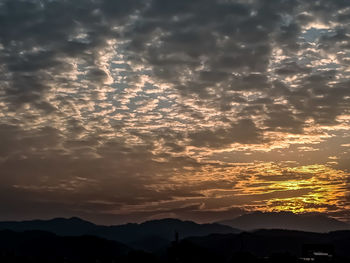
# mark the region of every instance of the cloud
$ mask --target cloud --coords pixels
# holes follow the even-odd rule
[[[227,128],[227,129],[223,128],[212,131],[213,130],[207,130],[191,133],[188,135],[191,140],[191,145],[198,147],[206,147],[213,148],[226,146],[233,143],[246,143],[246,144],[258,142],[259,140],[259,131],[255,125],[251,120],[247,119],[243,119]]]
[[[22,195],[35,209],[28,213],[41,215],[40,206],[46,197],[45,209],[50,204],[64,214],[82,214],[92,216],[94,210],[103,215],[123,214],[123,218],[136,218],[138,214],[147,217],[164,213],[196,218],[214,218],[214,209],[225,215],[239,203],[247,210],[262,209],[265,201],[269,209],[281,209],[281,204],[325,212],[335,206],[346,210],[349,205],[343,198],[340,182],[347,184],[348,158],[344,145],[348,145],[349,113],[349,2],[325,0],[313,2],[297,0],[230,1],[212,0],[179,1],[161,0],[133,1],[91,0],[63,1],[1,0],[0,5],[0,156],[1,182],[5,190],[1,198],[17,206],[16,216],[20,217],[21,200],[14,195]],[[271,161],[291,167],[328,166],[316,174],[294,170],[284,173],[269,165]],[[321,185],[323,195],[333,193],[339,201],[323,198],[312,200],[309,194],[310,180]],[[326,189],[320,178],[328,168],[339,176],[336,182],[325,176],[331,187]],[[277,182],[307,180],[296,189],[288,189]],[[337,156],[337,164],[328,163],[327,156]],[[299,201],[305,195],[310,197],[308,204]],[[247,188],[256,204],[246,198]],[[260,193],[268,190],[271,202]],[[242,186],[248,178],[252,185]],[[246,163],[247,169],[236,163]]]

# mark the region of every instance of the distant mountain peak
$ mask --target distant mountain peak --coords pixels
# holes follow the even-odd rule
[[[72,222],[76,222],[85,223],[94,224],[92,223],[91,222],[78,217],[71,217],[66,220],[68,220]]]
[[[163,218],[159,219],[156,219],[148,220],[140,224],[155,223],[175,223],[188,222],[192,222],[190,221],[185,221],[175,218]]]
[[[61,217],[57,217],[49,220],[40,220],[24,221],[27,222],[33,222],[38,221],[47,223],[48,222],[54,223],[73,224],[77,224],[84,225],[82,224],[89,225],[96,225],[90,222],[85,220],[78,217],[73,217],[67,218]]]

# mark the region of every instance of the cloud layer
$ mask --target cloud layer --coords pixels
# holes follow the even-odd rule
[[[290,210],[298,212],[322,212],[349,220],[350,81],[350,3],[346,0],[293,1],[279,0],[196,0],[192,1],[150,0],[86,0],[70,1],[48,0],[0,0],[0,208],[3,219],[79,215],[101,222],[136,221],[154,217],[172,216],[207,221],[233,216],[248,210]]]

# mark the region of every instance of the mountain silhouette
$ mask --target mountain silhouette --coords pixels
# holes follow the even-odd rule
[[[217,224],[200,224],[190,221],[182,221],[178,219],[164,219],[148,221],[140,224],[131,223],[122,225],[108,226],[96,225],[78,218],[74,217],[69,219],[61,218],[57,218],[49,220],[38,220],[15,222],[0,222],[0,230],[26,231],[31,230],[38,230],[51,232],[63,236],[69,236],[92,235],[103,238],[120,242],[139,249],[144,249],[148,251],[153,251],[167,246],[174,238],[175,232],[179,232],[180,238],[185,238],[191,236],[203,236],[215,233],[236,233],[241,231],[228,226]]]
[[[209,263],[213,262],[222,263],[244,262],[269,263],[281,262],[300,263],[300,258],[305,258],[315,252],[321,254],[325,251],[329,252],[330,257],[313,260],[316,262],[350,262],[350,231],[338,231],[326,233],[316,233],[291,230],[263,229],[258,231],[224,234],[212,234],[204,236],[189,237],[169,243],[164,250],[150,253],[132,248],[119,242],[89,235],[79,236],[62,236],[43,231],[29,231],[17,232],[10,230],[0,230],[0,262],[9,263],[19,262],[40,263],[64,263],[72,262],[79,263],[109,263],[113,262],[126,263],[140,262],[149,263],[180,263],[187,263],[196,262]],[[151,237],[147,241],[151,243],[157,240]]]
[[[32,231],[16,232],[8,230],[0,231],[0,262],[88,262],[102,262],[106,260],[110,263],[112,259],[116,262],[125,261],[126,256],[133,250],[125,245],[118,242],[91,236],[68,237],[58,236],[52,233],[41,231]]]
[[[203,237],[190,237],[183,240],[203,249],[217,258],[219,262],[226,262],[232,255],[240,253],[248,253],[261,258],[270,257],[277,254],[284,255],[291,255],[294,257],[302,257],[306,247],[314,246],[315,247],[330,247],[335,256],[349,259],[350,255],[349,245],[350,243],[350,231],[338,231],[327,233],[317,233],[289,230],[266,229],[249,232],[244,232],[237,234],[214,234]],[[350,261],[335,261],[338,262],[350,262]],[[282,260],[277,262],[286,262]]]
[[[19,221],[14,221],[0,222],[0,230],[8,229],[10,230],[19,231],[38,230],[50,232],[58,234],[64,236],[77,236],[91,233],[98,227],[94,224],[76,217],[73,217],[68,219],[62,218],[56,218],[49,220],[41,220]]]
[[[231,220],[227,220],[218,222],[218,223],[236,228],[247,231],[258,229],[281,229],[296,230],[314,232],[325,232],[341,230],[346,230],[350,229],[350,225],[332,218],[319,214],[302,214],[298,215],[291,212],[255,212],[243,215]]]

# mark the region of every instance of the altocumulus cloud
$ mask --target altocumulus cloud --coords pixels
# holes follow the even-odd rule
[[[0,211],[3,219],[80,215],[101,222],[119,222],[165,216],[177,216],[205,221],[228,217],[249,210],[281,210],[326,212],[344,219],[348,219],[350,99],[350,3],[346,0],[320,0],[316,1],[288,0],[177,0],[79,0],[75,1],[53,0],[0,0]]]

